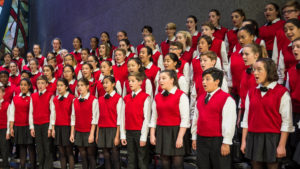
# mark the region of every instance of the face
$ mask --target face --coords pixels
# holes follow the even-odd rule
[[[279,12],[277,11],[276,11],[275,7],[271,4],[267,4],[269,5],[266,5],[264,13],[266,20],[270,22],[276,19]]]
[[[1,74],[0,75],[0,81],[5,87],[8,83],[8,79],[9,79],[8,75],[7,75],[3,73]]]
[[[71,56],[66,56],[64,59],[64,63],[65,65],[69,65],[73,66],[73,60]]]
[[[176,70],[176,68],[177,62],[174,62],[169,55],[166,55],[164,59],[164,62],[163,63],[166,70]]]
[[[59,40],[53,40],[53,41],[52,45],[54,50],[56,51],[60,50],[60,46],[61,48]]]
[[[85,64],[85,65],[82,66],[82,73],[83,77],[88,78],[86,79],[90,79],[91,78],[92,70],[92,68],[91,70],[89,66]]]
[[[86,50],[82,50],[81,55],[81,57],[82,61],[86,62],[89,55],[89,54]]]
[[[63,77],[69,81],[73,79],[74,75],[74,71],[73,73],[72,71],[69,67],[65,67],[63,73]]]
[[[99,52],[100,56],[105,56],[106,52],[106,50],[105,45],[100,45],[99,48]]]
[[[124,62],[125,58],[125,54],[124,56],[123,52],[120,51],[116,51],[115,54],[115,60],[118,64],[122,64],[120,63]]]
[[[234,26],[235,27],[240,28],[240,26],[241,26],[244,19],[244,17],[242,17],[239,13],[235,12],[231,14],[232,22]]]
[[[117,35],[117,40],[119,41],[123,39],[127,39],[127,38],[123,32],[118,32]]]
[[[210,75],[212,74],[207,74],[202,78],[202,82],[204,90],[209,93],[212,92],[218,88],[218,85],[220,81],[218,80],[214,80],[212,76]]]
[[[95,38],[91,38],[90,41],[90,45],[92,49],[96,49],[97,47],[97,42]]]
[[[143,64],[144,63],[148,63],[150,60],[151,55],[148,55],[147,50],[146,48],[141,48],[140,52],[139,57]]]
[[[11,62],[11,58],[10,55],[6,55],[5,54],[4,59],[5,64],[9,64]]]
[[[97,65],[97,64],[93,57],[91,56],[89,56],[87,60],[87,63],[91,64],[93,67],[93,69],[96,69]]]
[[[22,73],[21,75],[21,79],[28,78],[29,78],[29,75],[26,73]]]
[[[171,79],[171,78],[168,73],[164,73],[166,72],[162,73],[159,75],[159,83],[160,87],[164,90],[171,90],[169,89],[173,88],[174,84],[174,79]]]
[[[57,83],[57,90],[60,95],[64,95],[66,93],[67,89],[67,87],[63,82],[59,81]]]
[[[24,80],[20,82],[20,87],[21,93],[26,94],[29,90],[30,87],[29,84],[25,81]]]
[[[49,60],[48,63],[50,65],[54,68],[56,68],[57,64],[55,60],[53,59],[51,60]]]
[[[106,33],[102,33],[100,37],[100,39],[102,43],[110,41],[109,40],[108,35]]]
[[[200,58],[200,63],[203,71],[204,71],[215,66],[216,62],[216,60],[212,60],[208,57],[206,55],[202,55]]]
[[[131,60],[130,60],[127,65],[128,71],[128,72],[132,73],[135,72],[139,72],[140,65],[138,65],[135,61]]]
[[[68,51],[66,50],[61,50],[60,54],[63,59],[68,53]]]
[[[128,79],[130,89],[135,92],[136,91],[140,89],[142,84],[142,81],[138,81],[135,76],[129,76]]]
[[[153,34],[147,30],[149,29],[143,29],[142,34],[143,37],[147,36]]]
[[[80,94],[84,94],[88,93],[89,85],[85,85],[83,82],[79,81],[77,84],[78,91]]]
[[[209,12],[209,20],[213,25],[217,26],[219,23],[220,16],[216,16],[218,15],[214,12]]]
[[[20,50],[19,49],[15,47],[15,49],[14,47],[12,51],[13,57],[18,57],[20,54]]]
[[[34,45],[33,48],[34,55],[38,56],[39,55],[40,55],[41,50],[39,45]]]
[[[44,75],[49,79],[49,80],[53,78],[52,76],[52,72],[53,73],[49,67],[44,67],[43,70]]]
[[[73,45],[74,49],[77,49],[75,50],[80,49],[81,43],[79,40],[80,39],[75,38],[73,41]]]
[[[291,41],[295,40],[296,38],[300,37],[300,28],[297,28],[294,24],[290,23],[288,23],[284,25],[284,29],[286,37]]]
[[[249,34],[246,30],[242,30],[238,32],[238,40],[241,46],[243,47],[248,44],[253,43],[254,39],[254,36]]]
[[[151,49],[155,49],[155,41],[150,37],[146,37],[144,38],[145,46],[147,46],[151,48]]]
[[[12,74],[13,72],[13,74],[17,72],[17,65],[14,63],[10,63],[9,68],[11,72]]]
[[[176,36],[176,41],[181,42],[184,46],[186,43],[186,39],[182,33],[177,33]]]
[[[103,81],[103,86],[104,90],[108,93],[110,93],[114,90],[115,84],[116,83],[112,83],[109,79],[105,78]]]
[[[100,68],[101,73],[105,76],[107,76],[111,75],[111,73],[112,67],[107,64],[106,62],[102,62]]]
[[[30,68],[31,72],[36,72],[38,67],[38,66],[34,60],[31,60],[29,63]]]
[[[119,44],[119,46],[120,48],[126,50],[127,52],[130,47],[130,46],[127,45],[124,41],[120,41]]]
[[[166,25],[165,31],[168,37],[171,37],[175,35],[176,29],[172,29],[167,26]]]
[[[255,79],[257,84],[264,84],[266,81],[267,77],[267,73],[265,69],[264,64],[263,62],[256,62],[254,65],[254,73]]]
[[[187,18],[186,22],[186,26],[189,31],[193,31],[196,30],[196,24],[193,18]]]
[[[31,54],[33,53],[27,53],[26,57],[27,59],[27,61],[29,61],[35,57]]]
[[[37,84],[38,91],[42,91],[41,92],[45,90],[48,85],[48,83],[44,80],[39,80],[38,79]]]
[[[296,60],[299,61],[300,61],[300,40],[296,40],[298,41],[293,42],[293,47],[292,45],[293,51],[293,55],[294,55]]]
[[[201,38],[198,43],[198,48],[199,52],[204,53],[202,52],[207,52],[208,51],[210,47],[207,42],[204,38]]]
[[[206,35],[212,37],[214,32],[214,30],[207,26],[202,26],[201,28],[203,36],[204,35]]]
[[[300,11],[296,10],[295,7],[287,7],[285,8],[284,8],[282,12],[285,20],[287,21],[287,20],[295,18],[298,18],[299,14],[300,16]]]
[[[182,50],[180,49],[176,46],[171,46],[170,44],[169,51],[170,53],[174,53],[175,54],[179,57],[180,57]]]
[[[250,47],[245,47],[243,50],[243,59],[246,66],[249,66],[254,64],[258,58],[259,54],[258,53],[254,53]]]

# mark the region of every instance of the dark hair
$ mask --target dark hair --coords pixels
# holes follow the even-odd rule
[[[172,79],[174,79],[173,85],[179,88],[178,80],[177,73],[176,71],[172,70],[164,70],[160,73],[164,73],[168,74],[168,76]]]
[[[14,63],[17,68],[18,71],[18,64],[16,62],[12,61],[9,63],[9,67],[12,63],[13,65]]]
[[[89,80],[83,77],[79,79],[77,84],[78,86],[79,82],[82,82],[84,85],[89,87]],[[88,92],[90,92],[89,89]]]
[[[244,11],[242,10],[244,9],[236,9],[231,12],[233,13],[237,13],[242,17],[244,17],[243,22],[246,18],[246,16]]]
[[[223,86],[222,85],[223,79],[224,74],[223,71],[220,70],[214,67],[213,67],[211,68],[210,68],[204,71],[202,75],[202,79],[205,75],[209,74],[213,77],[214,81],[219,80],[218,88],[219,87]]]
[[[48,83],[48,78],[44,75],[42,75],[38,77],[37,80],[37,81],[42,80],[46,82],[48,85],[49,81]]]
[[[286,21],[285,25],[289,23],[293,24],[294,25],[299,29],[300,27],[300,21],[298,19],[294,18],[292,19],[290,19]]]
[[[277,17],[278,18],[280,18],[281,17],[280,10],[279,6],[275,3],[273,2],[268,3],[266,6],[268,5],[272,5],[275,9],[276,12],[278,12]]]
[[[22,81],[25,81],[30,87],[29,88],[29,92],[32,94],[34,91],[33,86],[30,79],[28,78],[24,78],[20,80],[20,85]]]
[[[73,74],[73,79],[76,79],[76,75],[75,72],[74,67],[70,65],[65,65],[63,69],[64,72],[65,68],[70,68]]]
[[[153,51],[149,46],[145,46],[141,48],[145,48],[147,51],[147,55],[151,55],[150,59],[149,59],[152,63],[153,61],[153,57],[152,59]]]
[[[169,56],[172,61],[177,62],[176,67],[175,65],[176,69],[181,67],[182,62],[181,61],[176,54],[172,53],[169,53],[165,55],[166,56],[164,57]]]
[[[251,19],[245,19],[244,22],[246,22],[247,21],[252,23],[250,25],[252,25],[255,31],[255,34],[258,38],[259,34],[259,28],[258,24],[255,20]],[[248,25],[250,24],[246,24]]]
[[[103,60],[101,64],[104,63],[108,64],[111,68],[113,66],[111,61],[105,60],[104,62]],[[113,70],[112,68],[110,72],[111,74],[112,76],[113,74]]]
[[[212,43],[212,38],[211,37],[206,35],[203,35],[199,37],[198,40],[198,44],[200,40],[203,39],[208,43],[209,49],[211,47]]]
[[[291,1],[287,1],[282,8],[282,10],[285,8],[289,7],[293,7],[297,10],[300,10],[300,6],[299,2],[298,2],[294,0],[289,0]]]
[[[85,51],[89,54],[88,55],[90,54],[89,50],[90,51],[88,48],[84,48],[80,51]]]
[[[106,34],[108,38],[108,39],[107,43],[111,46],[109,47],[112,48],[112,44],[110,40],[110,36],[108,32],[105,31],[101,33],[100,36],[103,34]],[[125,31],[126,35],[127,37],[127,33]],[[121,30],[120,32],[122,32]],[[124,32],[123,31],[123,33],[124,33]]]
[[[96,63],[96,67],[99,68],[100,68],[100,65],[98,57],[97,57],[94,55],[89,55],[88,58],[91,57],[93,58]]]
[[[32,59],[28,62],[31,63],[29,62],[34,61],[37,66],[39,66],[39,63],[37,59],[35,58]]]
[[[210,28],[211,30],[215,30],[215,26],[210,22],[206,22],[201,25],[202,26],[206,26]]]
[[[145,25],[142,29],[142,33],[144,29],[147,29],[151,34],[153,31],[153,30],[151,26],[147,25]]]
[[[80,37],[76,37],[72,40],[74,41],[75,39],[79,40],[80,44],[80,48],[82,48],[82,39]]]
[[[295,40],[294,39],[292,43],[296,42],[296,41],[300,41],[300,37],[296,38]]]
[[[256,34],[255,35],[255,30],[253,25],[247,25],[245,26],[240,28],[239,31],[239,32],[243,30],[244,30],[250,34],[250,35],[255,36]]]
[[[100,44],[98,49],[100,49],[100,46],[102,46],[102,44],[105,48],[105,56],[108,57],[112,57],[110,56],[111,48],[109,44],[109,43],[104,42]],[[101,60],[104,59],[102,57],[104,56],[100,56],[100,61]],[[98,54],[100,55],[100,53]]]
[[[7,75],[9,78],[9,72],[5,70],[1,70],[3,71],[0,71],[0,75],[3,74]]]
[[[128,60],[127,64],[127,66],[129,62],[132,61],[133,61],[140,66],[139,70],[137,70],[141,73],[145,73],[144,70],[144,68],[142,62],[139,58],[135,58],[133,57]]]
[[[95,82],[96,81],[94,77],[93,66],[92,65],[88,63],[84,63],[82,66],[83,68],[84,65],[88,65],[91,70],[92,70],[91,75],[92,79],[93,77],[93,82],[92,86],[94,86]],[[89,80],[88,78],[87,80]]]
[[[266,81],[271,82],[278,81],[279,77],[277,73],[277,67],[275,63],[272,59],[268,58],[261,58],[256,61],[257,62],[262,62],[264,65],[264,67],[267,73],[267,76]]]
[[[29,78],[33,77],[32,76],[31,72],[27,70],[22,70],[21,75],[24,73],[28,74]]]
[[[68,81],[64,78],[59,78],[56,83],[57,85],[59,81],[60,82],[61,82],[67,87],[67,91],[70,93],[72,93],[71,89],[70,89]]]
[[[145,76],[140,72],[132,72],[134,73],[129,73],[128,78],[129,80],[129,77],[134,76],[138,81],[142,81],[145,80]]]
[[[52,65],[44,65],[43,67],[43,71],[45,67],[47,67],[51,70],[52,74],[52,79],[55,75],[55,71]]]
[[[181,51],[182,50],[183,53],[183,44],[181,42],[175,41],[173,42],[172,40],[170,43],[170,46],[174,46],[178,47]]]
[[[120,30],[119,32],[123,33],[125,37],[129,37],[127,35],[127,32],[124,30]]]
[[[196,25],[195,29],[197,30],[197,24],[198,20],[196,16],[192,15],[190,15],[186,18],[189,19],[187,18],[192,18],[194,21]]]
[[[0,90],[3,92],[5,92],[5,88],[2,86],[0,86]]]
[[[53,61],[57,62],[56,57],[54,54],[55,53],[49,52],[47,54],[47,62],[51,61],[49,60],[55,60]],[[51,56],[48,56],[49,55]]]
[[[26,58],[26,63],[30,62],[27,60],[27,55],[30,54],[33,56],[34,59],[35,57],[34,53],[29,51],[29,52],[26,53],[26,56],[25,60]]]
[[[103,79],[102,83],[104,83],[104,79],[108,79],[111,83],[116,84],[116,80],[115,79],[113,76],[105,76]],[[114,86],[114,90],[117,91],[116,86]]]
[[[116,50],[115,48],[115,54],[117,50],[118,51],[122,52],[123,55],[126,56],[126,51],[125,50],[121,48],[117,48]]]
[[[209,13],[211,12],[215,12],[217,16],[221,16],[221,15],[219,11],[220,10],[215,9],[211,9],[210,8]]]
[[[60,45],[60,49],[61,49],[62,43],[61,39],[57,37],[55,37],[52,41],[51,43],[52,45],[54,40],[58,40]]]
[[[10,56],[11,60],[12,58],[12,57],[11,53],[4,53],[2,58],[0,59],[4,60],[4,57],[9,56]]]
[[[99,38],[95,36],[92,36],[90,39],[90,40],[95,39],[96,41],[96,46],[98,46],[99,42]]]
[[[122,39],[121,41],[120,39],[120,43],[122,41],[126,42],[125,43],[128,47],[128,51],[131,52],[132,52],[130,46],[130,41],[127,39]]]

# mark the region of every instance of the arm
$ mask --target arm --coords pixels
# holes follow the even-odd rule
[[[189,80],[190,82],[189,76],[190,78],[189,73],[190,69],[189,66],[188,61],[184,66],[183,73],[184,77],[185,77],[187,85],[189,85]]]
[[[158,59],[158,65],[157,66],[161,69],[163,69],[164,68],[163,63],[163,58],[162,54],[161,54]]]
[[[53,100],[52,101],[50,104],[50,112],[51,110],[50,118],[50,122],[52,126],[52,136],[54,139],[55,135],[55,125],[56,115],[55,106]]]
[[[176,142],[176,148],[181,148],[183,145],[183,136],[185,135],[186,129],[190,127],[190,120],[189,105],[189,101],[187,95],[183,94],[182,94],[180,98],[179,105],[180,115],[181,119],[179,132],[178,135]]]
[[[146,83],[145,88],[147,89],[145,89],[147,94],[150,96],[150,100],[152,100],[153,96],[153,91],[151,81],[148,79],[146,79]]]
[[[144,119],[142,127],[141,132],[140,142],[144,142],[141,146],[145,146],[146,144],[147,139],[149,130],[149,125],[151,110],[150,104],[151,102],[150,97],[149,97],[145,100],[143,109],[144,113]],[[143,143],[139,143],[141,144]]]
[[[153,100],[152,105],[152,114],[149,126],[150,128],[150,142],[152,145],[156,145],[156,139],[155,132],[156,128],[157,116],[156,104],[155,100]]]
[[[196,146],[197,134],[197,129],[198,115],[199,113],[197,107],[195,106],[193,119],[192,120],[192,124],[191,131],[192,139],[191,137],[192,141],[192,147],[195,151],[196,150]],[[194,104],[197,105],[197,103]]]
[[[278,55],[279,57],[278,51],[277,42],[277,38],[275,35],[273,46],[272,59],[275,63],[276,65],[278,61]]]
[[[116,84],[116,89],[117,91],[116,92],[120,95],[122,95],[122,89],[120,81],[117,81]]]
[[[122,145],[126,145],[127,144],[126,140],[126,136],[125,123],[125,103],[121,106],[124,107],[120,110],[122,110],[120,113],[120,138],[122,141]]]
[[[186,81],[185,77],[181,76],[178,80],[179,88],[186,94],[188,94],[189,90],[189,86]]]
[[[222,128],[223,144],[231,145],[232,143],[232,139],[234,135],[235,130],[236,118],[236,104],[234,100],[230,97],[228,97],[223,107],[222,114]]]
[[[74,102],[75,98],[73,101],[72,107],[71,122],[71,127],[70,140],[73,144],[74,143],[75,131],[75,113]]]
[[[285,75],[285,68],[284,57],[282,53],[282,52],[281,50],[278,62],[278,66],[277,71],[279,78],[278,82],[279,84],[283,84]]]
[[[223,41],[221,45],[221,54],[223,66],[224,71],[227,73],[228,69],[228,58],[226,48],[224,41]]]

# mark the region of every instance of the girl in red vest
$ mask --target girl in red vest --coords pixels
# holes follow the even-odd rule
[[[25,59],[24,61],[23,57],[20,56],[20,48],[16,46],[14,48],[13,46],[12,53],[12,57],[13,55],[12,61],[16,62],[18,66],[18,69],[20,72],[25,64]]]
[[[105,91],[103,85],[103,81],[104,77],[109,76],[114,76],[113,68],[112,63],[112,62],[106,60],[101,63],[100,69],[101,73],[99,77],[99,81],[97,81],[96,86],[96,96],[99,97],[104,96],[106,92]],[[116,92],[120,95],[122,95],[122,89],[121,82],[115,78],[115,84]]]
[[[2,84],[2,85],[5,89],[4,100],[10,103],[13,98],[13,94],[16,87],[15,85],[10,82],[9,81],[9,73],[7,71],[3,70],[4,71],[0,71],[0,84]]]
[[[150,79],[151,83],[152,83],[153,93],[157,86],[155,85],[159,82],[158,81],[159,76],[160,68],[154,65],[152,61],[153,61],[152,56],[152,49],[149,47],[142,47],[140,51],[139,57],[142,63],[145,70],[145,73],[148,79]]]
[[[128,163],[127,168],[134,168],[147,169],[148,167],[149,160],[148,158],[149,154],[147,142],[148,133],[149,131],[148,126],[150,118],[151,109],[150,101],[151,103],[150,97],[147,93],[143,92],[141,88],[144,79],[144,75],[141,73],[130,73],[128,77],[129,83],[130,88],[132,92],[124,97],[125,113],[120,117],[122,117],[120,126],[121,142],[123,146],[127,145],[128,159]]]
[[[29,111],[29,127],[31,131],[31,136],[35,138],[37,153],[38,154],[37,159],[39,163],[39,167],[45,169],[52,168],[53,164],[52,146],[51,131],[52,128],[50,122],[50,104],[53,99],[53,93],[47,91],[48,81],[46,75],[38,76],[37,82],[38,92],[32,94],[31,97]]]
[[[219,39],[214,37],[213,34],[215,30],[214,29],[214,25],[209,22],[202,24],[201,28],[202,30],[202,34],[211,37],[212,41],[212,43],[209,49],[215,52],[222,62],[222,68],[227,74],[228,68],[228,58],[226,48],[224,41],[223,41]]]
[[[27,64],[23,66],[21,71],[24,70],[29,70],[30,72],[30,65],[29,64],[30,60],[34,58],[34,56],[32,52],[27,52],[26,56]],[[40,66],[39,67],[40,69]]]
[[[80,63],[76,62],[78,63],[77,66],[81,69],[82,69],[82,65],[85,63],[87,63],[87,61],[89,54],[89,49],[85,48],[84,47],[81,51],[81,62]],[[78,79],[82,78],[82,70],[80,70],[77,76],[77,80]]]
[[[163,56],[160,52],[156,47],[156,44],[155,39],[153,35],[148,35],[144,37],[145,46],[147,46],[151,48],[152,50],[152,58],[154,65],[158,66],[161,70],[163,67]]]
[[[3,65],[0,66],[0,71],[5,70],[9,72],[10,72],[9,67],[10,62],[12,61],[12,57],[10,53],[5,53],[3,56]]]
[[[10,167],[8,159],[9,155],[9,146],[10,144],[8,140],[10,139],[9,128],[8,124],[9,106],[9,102],[5,101],[3,98],[5,91],[4,87],[0,87],[0,105],[1,103],[0,110],[0,150],[2,157],[3,162],[2,163],[2,167],[5,169],[9,169]]]
[[[39,44],[34,44],[33,46],[33,50],[34,58],[36,58],[38,60],[39,64],[40,67],[44,66],[46,63],[46,59],[43,55],[42,57],[41,50],[41,48]],[[27,61],[29,61],[28,59]]]
[[[21,80],[25,78],[26,78],[30,79],[31,75],[30,71],[26,70],[24,70],[22,71],[20,76]],[[19,95],[21,92],[20,85],[16,87],[14,91],[14,96]],[[36,89],[32,84],[31,82],[31,84],[33,89],[33,90],[32,94],[33,93],[37,91]]]
[[[293,152],[294,156],[293,160],[297,162],[299,167],[300,163],[300,157],[299,159],[300,148],[300,141],[299,137],[300,133],[300,126],[299,128],[300,122],[300,89],[298,84],[300,84],[300,38],[298,38],[293,41],[293,53],[295,57],[295,58],[298,63],[289,70],[287,74],[287,80],[286,87],[289,91],[291,96],[292,102],[293,119],[293,123],[296,128],[294,133],[292,133],[290,137],[291,143],[290,142],[291,149]]]
[[[47,77],[48,83],[47,87],[47,91],[53,93],[51,94],[56,95],[57,91],[56,90],[56,86],[57,80],[54,76],[54,70],[52,66],[50,65],[45,65],[43,68],[43,72],[46,77]]]
[[[167,39],[165,41],[161,42],[160,47],[161,51],[164,57],[167,53],[169,53],[170,42],[174,42],[176,38],[175,36],[176,28],[176,24],[171,22],[167,24],[166,23],[165,30],[167,37]]]
[[[84,63],[82,67],[82,70],[83,78],[87,79],[89,82],[89,90],[91,95],[95,96],[96,92],[96,84],[97,80],[93,77],[93,68],[91,64],[89,63]]]
[[[110,51],[108,56],[111,58],[113,54],[113,52],[117,47],[113,45],[112,44],[110,40],[110,36],[109,33],[104,31],[105,32],[101,32],[100,37],[100,41],[103,43],[108,43],[109,49]],[[99,52],[98,54],[95,56],[99,56]],[[97,51],[98,53],[98,50]]]
[[[241,150],[245,155],[245,157],[251,160],[253,169],[262,168],[264,164],[271,169],[279,168],[278,159],[282,158],[286,156],[286,144],[289,133],[294,131],[292,119],[291,98],[286,88],[277,83],[278,77],[275,64],[271,59],[265,58],[261,59],[258,59],[254,65],[254,74],[256,82],[259,85],[255,88],[250,89],[247,95],[245,103],[245,113],[241,125],[243,129]]]
[[[255,43],[262,46],[266,48],[266,44],[264,40],[259,37],[259,31],[258,24],[255,20],[251,19],[247,19],[243,21],[242,26],[243,27],[247,25],[251,25],[253,26],[255,31],[255,35],[254,39]],[[237,45],[239,45],[238,43]]]
[[[123,30],[122,30],[118,32],[117,33],[117,37],[118,43],[122,40],[124,39],[128,40],[127,32]],[[128,45],[130,49],[131,52],[134,53],[135,53],[135,47],[129,43]]]
[[[52,44],[53,49],[52,52],[56,58],[56,59],[58,63],[58,64],[62,63],[63,59],[60,53],[61,53],[62,45],[62,43],[60,39],[56,37],[56,38],[53,39],[51,44]]]
[[[127,78],[128,75],[127,62],[125,62],[126,55],[126,51],[123,49],[119,48],[115,50],[115,58],[114,58],[116,63],[113,67],[113,70],[115,78],[120,80],[121,84],[122,88],[124,84],[124,83]]]
[[[197,41],[200,36],[201,36],[201,32],[198,32],[197,29],[197,20],[196,16],[192,15],[189,15],[186,20],[186,26],[189,32],[192,37],[192,41],[190,45],[190,46],[194,52],[194,50],[196,50],[197,45]]]
[[[63,73],[64,80],[65,79],[68,81],[69,87],[70,90],[73,95],[78,96],[78,94],[76,89],[77,83],[76,76],[74,70],[75,69],[71,66],[69,65],[65,65],[67,66],[64,66]]]
[[[116,91],[115,84],[116,86],[115,80],[113,76],[105,76],[103,80],[103,87],[106,92],[104,96],[99,97],[99,112],[101,112],[98,123],[96,135],[96,142],[99,148],[103,148],[103,152],[105,161],[105,169],[120,169],[120,152],[119,148],[120,142],[120,124],[121,114],[124,114],[124,102],[122,98]]]
[[[151,80],[148,79],[145,74],[144,68],[140,59],[138,58],[130,58],[127,65],[129,74],[130,73],[139,73],[143,74],[144,78],[141,88],[143,92],[147,93],[150,97],[151,99],[153,96],[153,89],[152,85]],[[122,96],[124,97],[132,92],[131,88],[130,90],[129,80],[126,80],[124,84],[123,91],[123,92]]]
[[[114,61],[113,61],[110,53],[111,49],[109,43],[103,42],[105,43],[101,43],[98,48],[99,53],[99,57],[100,63],[100,65],[102,61],[106,61],[106,60],[110,61],[114,63]]]
[[[15,144],[20,147],[20,168],[25,169],[26,164],[27,150],[28,150],[30,158],[30,161],[32,168],[35,168],[36,163],[35,160],[35,148],[33,139],[30,133],[29,124],[29,118],[30,96],[33,91],[32,85],[29,78],[25,78],[21,80],[20,85],[21,93],[17,95],[15,95],[11,103],[10,108],[9,121],[10,131],[10,135],[15,138],[13,139]]]
[[[9,77],[10,75],[9,80],[10,82],[16,86],[19,86],[20,82],[21,78],[20,80],[20,75],[19,73],[17,64],[15,62],[11,62],[9,65],[10,72]]]
[[[241,9],[235,9],[231,14],[232,22],[234,27],[226,33],[225,40],[224,39],[228,53],[228,57],[229,55],[230,57],[233,52],[233,50],[234,46],[238,43],[237,33],[240,28],[241,28],[242,24],[242,23],[246,18],[244,11]]]
[[[37,60],[36,59],[32,59],[29,61],[30,71],[32,76],[30,77],[31,81],[32,84],[34,88],[37,88],[37,79],[40,75],[41,77],[41,72],[39,72],[38,67],[39,65]]]
[[[69,54],[72,54],[75,58],[78,64],[79,63],[82,61],[81,57],[82,45],[82,41],[80,37],[75,37],[73,40],[73,44],[74,50]]]
[[[297,62],[292,52],[292,43],[282,47],[282,49],[280,52],[280,54],[278,62],[278,67],[279,81],[277,81],[281,84],[285,84],[286,78],[286,74],[288,70],[292,67],[297,64]],[[286,22],[284,26],[285,34],[286,36],[290,41],[291,42],[298,38],[300,38],[300,20],[296,19],[291,19],[287,21]]]
[[[67,167],[67,160],[69,163],[69,167],[70,169],[74,169],[74,165],[73,148],[69,138],[70,138],[71,124],[71,122],[72,104],[75,96],[71,93],[68,83],[69,82],[65,79],[61,78],[57,80],[57,87],[58,95],[54,97],[53,101],[52,101],[50,106],[51,110],[51,118],[52,132],[52,136],[54,139],[54,144],[58,147],[60,154],[61,169],[66,169]]]
[[[150,140],[151,144],[156,146],[155,151],[160,155],[162,162],[162,169],[168,169],[172,167],[172,166],[177,169],[183,169],[183,157],[185,154],[187,145],[185,145],[184,138],[186,131],[190,126],[189,113],[189,102],[188,98],[184,93],[184,92],[178,89],[178,84],[176,72],[173,70],[165,70],[161,72],[159,80],[160,86],[163,90],[163,91],[157,94],[152,104],[152,113],[151,122],[149,126],[151,129],[150,136]]]
[[[63,64],[58,64],[56,59],[54,55],[52,54],[54,53],[48,53],[47,58],[47,65],[51,65],[53,67],[54,71],[54,76],[52,77],[55,77],[57,79],[62,77],[63,69]]]
[[[71,124],[71,131],[70,140],[73,144],[75,141],[75,145],[78,146],[82,160],[83,169],[96,169],[95,151],[96,153],[95,134],[95,130],[98,123],[99,115],[99,108],[98,101],[95,96],[89,93],[89,81],[84,78],[80,78],[77,85],[80,96],[74,99],[72,107]]]
[[[193,119],[191,132],[193,141],[192,144],[193,149],[197,151],[197,165],[199,169],[204,169],[208,168],[217,169],[230,169],[231,167],[230,147],[235,132],[236,112],[236,106],[235,102],[231,96],[227,93],[220,89],[222,82],[224,74],[222,71],[216,68],[210,68],[206,70],[202,73],[203,81],[203,87],[206,93],[203,93],[198,97],[195,109],[195,113]]]
[[[151,26],[147,25],[145,25],[142,29],[143,42],[142,40],[141,44],[138,45],[136,49],[137,49],[137,53],[139,56],[140,50],[140,49],[146,45],[145,42],[145,37],[148,36],[153,36],[152,31],[153,33],[153,30]],[[158,50],[159,51],[160,49],[158,45],[158,44],[155,43],[155,39],[154,42],[154,49]]]
[[[214,31],[213,36],[221,40],[224,40],[225,38],[225,36],[228,30],[224,27],[220,25],[220,19],[221,15],[219,11],[220,10],[215,9],[211,9],[209,12],[209,21],[214,25],[215,33]]]
[[[195,50],[196,49],[191,47],[192,43],[192,38],[190,33],[186,31],[180,31],[176,33],[176,41],[181,42],[183,46],[182,47],[182,51],[180,57],[182,59],[189,63],[190,63],[193,57],[193,53]],[[197,46],[197,40],[196,42],[196,48]]]
[[[135,57],[136,57],[136,55],[131,49],[130,45],[130,41],[127,39],[123,39],[119,41],[119,48],[124,49],[126,52],[125,62],[127,63],[130,58]]]
[[[94,55],[97,56],[97,51],[96,53],[98,46],[99,42],[99,38],[94,36],[90,38],[90,49],[89,53],[90,55]]]
[[[100,65],[99,61],[97,57],[93,55],[89,55],[91,56],[88,56],[87,61],[87,63],[90,63],[93,67],[93,78],[96,80],[94,81],[99,81],[100,76],[101,72],[100,69]]]

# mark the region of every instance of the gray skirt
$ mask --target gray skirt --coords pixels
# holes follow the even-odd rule
[[[100,148],[111,148],[115,147],[114,143],[115,135],[116,137],[117,128],[99,128],[99,132],[97,133],[98,135],[98,139],[97,146]]]
[[[30,131],[29,126],[15,126],[13,127],[14,131],[14,137],[13,139],[15,144],[25,144],[23,145],[33,144],[33,139],[30,133]]]
[[[69,126],[55,126],[55,135],[54,144],[60,146],[66,146],[71,145],[70,138],[71,127]]]
[[[90,144],[89,142],[88,144],[88,140],[90,133],[91,132],[80,132],[76,131],[75,134],[75,145],[79,147],[84,147],[93,146],[97,145],[95,144],[95,140],[94,142]]]
[[[156,129],[156,143],[155,152],[158,154],[169,156],[181,156],[185,155],[186,151],[186,148],[184,138],[183,141],[183,147],[179,148],[176,148],[176,142],[178,134],[180,127],[178,126],[157,126]]]

